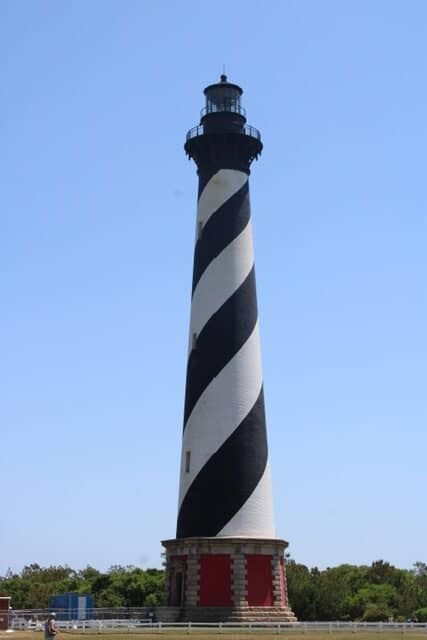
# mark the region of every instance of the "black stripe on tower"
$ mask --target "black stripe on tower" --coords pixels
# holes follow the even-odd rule
[[[254,267],[250,272],[242,284],[233,294],[208,321],[197,338],[196,344],[190,354],[187,367],[187,374],[184,419],[184,427],[195,405],[203,392],[210,383],[236,354],[245,343],[252,333],[257,321],[257,310]]]
[[[194,255],[193,282],[192,289],[193,293],[202,275],[212,260],[216,258],[244,229],[247,225],[250,219],[248,182],[246,181],[244,185],[221,206],[208,220],[202,230],[201,234],[196,243]]]
[[[199,536],[215,537],[239,510],[254,491],[266,468],[268,454],[265,425],[265,416],[263,390],[249,413],[234,432],[212,456],[196,477],[185,496],[179,512],[177,527],[177,538]]]
[[[217,171],[219,169],[215,169],[212,167],[210,167],[209,170],[204,170],[198,171],[199,180],[198,189],[198,199],[200,199],[200,197],[203,191],[207,184],[213,176]]]

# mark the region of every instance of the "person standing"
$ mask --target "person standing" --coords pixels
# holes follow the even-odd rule
[[[45,624],[45,635],[44,633],[45,640],[54,640],[55,637],[57,633],[56,617],[56,613],[51,613],[48,618]]]

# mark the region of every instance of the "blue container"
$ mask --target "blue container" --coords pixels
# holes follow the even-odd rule
[[[93,596],[89,594],[81,594],[72,592],[72,593],[57,594],[50,596],[48,602],[49,612],[55,612],[58,620],[85,620],[92,619],[93,615]]]

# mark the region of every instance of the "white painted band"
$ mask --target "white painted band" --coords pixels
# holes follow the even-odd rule
[[[244,185],[248,178],[247,174],[243,172],[231,169],[222,169],[215,173],[205,186],[199,198],[196,228],[196,234],[198,234],[199,224],[205,225],[213,213],[216,211]]]
[[[253,407],[259,395],[262,385],[262,375],[258,323],[246,342],[232,359],[212,381],[200,397],[188,419],[183,436],[181,463],[179,503],[179,507],[194,479],[209,459],[220,447],[239,425]],[[186,451],[191,451],[190,466],[190,472],[185,472],[185,457]]]
[[[193,334],[198,335],[212,315],[219,310],[229,297],[238,289],[250,272],[254,262],[253,254],[252,230],[250,220],[242,233],[229,244],[209,265],[199,281],[194,292],[192,301],[189,342],[189,353],[193,345]]]
[[[269,465],[268,462],[265,471],[256,488],[241,508],[217,535],[219,537],[240,536],[244,537],[275,538],[275,533],[273,517],[271,482]]]

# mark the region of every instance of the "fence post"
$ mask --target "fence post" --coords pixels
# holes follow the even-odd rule
[[[280,634],[281,629],[281,625],[279,621],[277,628],[277,633]]]
[[[161,633],[162,623],[163,622],[159,621],[158,626],[158,632]]]
[[[329,623],[329,632],[331,635],[332,631],[332,623]]]
[[[222,633],[222,622],[219,622],[219,633]]]
[[[251,623],[248,623],[248,631],[250,634],[252,630],[252,626]]]

